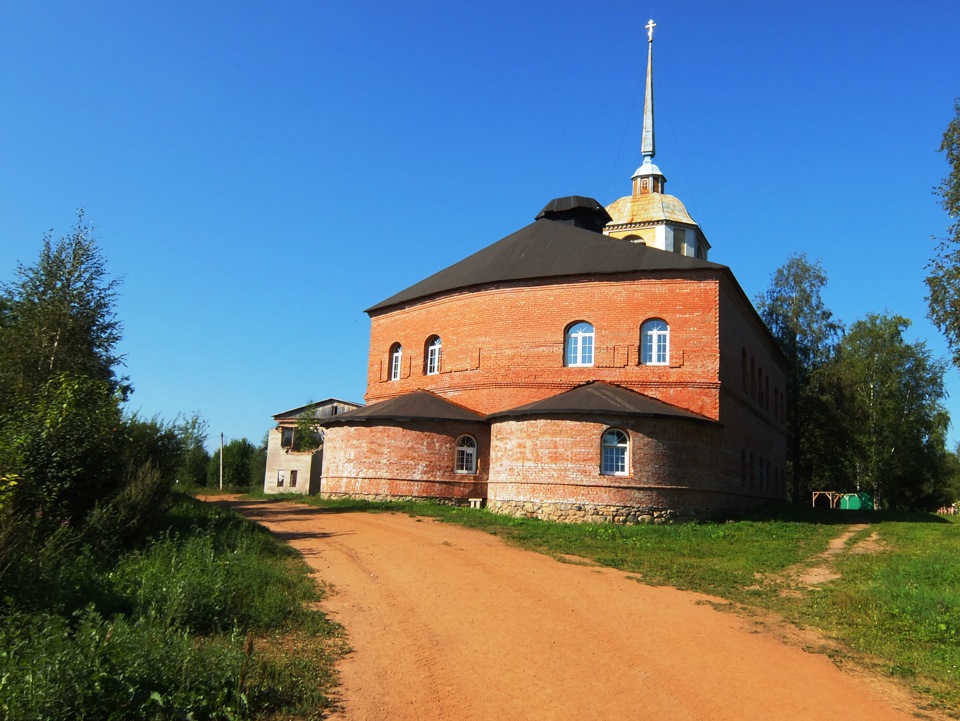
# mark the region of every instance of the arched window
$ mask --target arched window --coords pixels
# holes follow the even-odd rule
[[[609,429],[602,436],[601,448],[602,452],[601,473],[605,475],[628,475],[628,464],[627,462],[629,445],[628,435],[619,429]]]
[[[744,392],[748,392],[748,380],[747,357],[745,348],[741,348],[741,372],[742,388]]]
[[[571,367],[593,365],[594,331],[593,326],[585,322],[578,322],[570,327],[565,333],[565,365]]]
[[[459,437],[456,445],[455,472],[460,473],[477,473],[477,444],[475,439],[467,435]]]
[[[641,327],[641,355],[642,363],[646,365],[667,365],[669,361],[669,326],[665,321],[658,319],[644,321]]]
[[[440,370],[441,358],[441,340],[439,336],[433,336],[428,340],[425,357],[425,371],[427,375],[437,374]]]
[[[402,354],[402,347],[399,343],[395,343],[391,348],[390,353],[390,380],[393,381],[399,380],[401,376]]]

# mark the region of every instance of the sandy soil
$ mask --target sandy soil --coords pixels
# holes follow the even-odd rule
[[[724,601],[668,588],[645,586],[620,571],[567,563],[510,547],[493,536],[433,521],[396,514],[337,513],[296,504],[219,500],[261,523],[300,550],[319,578],[334,587],[323,607],[346,629],[352,651],[341,661],[340,711],[333,717],[347,721],[578,719],[764,720],[823,719],[890,721],[937,715],[918,712],[908,695],[890,681],[840,668],[825,654],[805,652],[802,647],[818,648],[801,634],[787,633],[771,619],[716,610]]]

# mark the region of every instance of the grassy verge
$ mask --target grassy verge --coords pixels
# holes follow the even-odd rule
[[[339,651],[337,629],[311,606],[321,595],[299,556],[269,533],[234,514],[182,497],[166,513],[161,528],[141,548],[107,559],[87,548],[72,546],[69,538],[51,539],[48,551],[22,560],[17,588],[5,588],[0,606],[0,719],[224,719],[318,717],[329,706],[333,659]]]
[[[931,699],[931,705],[960,714],[960,522],[927,515],[880,513],[852,515],[837,511],[787,510],[743,520],[659,526],[571,525],[504,517],[479,510],[413,502],[368,502],[348,499],[333,501],[290,494],[278,498],[305,503],[332,511],[399,512],[435,518],[498,535],[513,544],[557,557],[574,556],[636,574],[643,582],[705,593],[757,608],[774,611],[795,624],[820,629],[858,654],[869,654],[881,671],[901,677]],[[841,577],[814,590],[800,588],[783,575],[786,570],[809,561],[855,521],[870,524],[851,541],[877,533],[880,549],[870,554],[840,554],[832,564]]]
[[[914,688],[928,695],[937,706],[960,718],[960,523],[924,523],[899,521],[882,523],[869,529],[877,533],[885,548],[881,552],[859,555],[846,555],[838,560],[836,569],[842,576],[805,599],[796,599],[774,606],[788,617],[819,628],[853,648],[879,659],[878,670],[901,677]]]

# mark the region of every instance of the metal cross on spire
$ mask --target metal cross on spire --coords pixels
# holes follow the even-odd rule
[[[652,18],[645,27],[648,31],[648,58],[642,136],[641,152],[645,163],[651,162],[655,154],[653,99],[652,37],[653,29],[656,25]]]

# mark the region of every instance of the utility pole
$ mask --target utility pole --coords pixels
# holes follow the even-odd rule
[[[224,435],[221,431],[220,436],[220,445],[219,468],[219,487],[222,492],[223,489],[223,455],[224,439]]]

